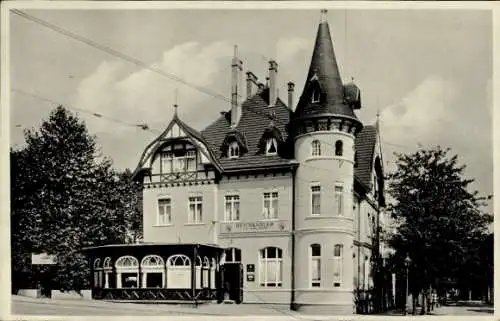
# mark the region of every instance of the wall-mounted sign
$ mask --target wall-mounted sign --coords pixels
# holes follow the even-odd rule
[[[247,272],[251,273],[255,272],[255,268],[254,264],[247,264]]]
[[[234,222],[222,223],[221,234],[228,233],[235,233],[270,232],[281,232],[290,230],[289,221],[259,221],[255,222]]]
[[[32,256],[31,261],[32,265],[52,265],[56,264],[56,259],[55,255],[50,255],[46,253],[40,253],[38,254],[32,253]]]
[[[250,282],[254,282],[255,280],[255,275],[253,274],[247,274],[247,281]]]

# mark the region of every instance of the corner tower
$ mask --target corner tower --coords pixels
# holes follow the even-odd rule
[[[358,87],[352,83],[344,85],[340,76],[326,15],[326,10],[322,10],[322,17],[318,29],[307,78],[293,117],[295,159],[300,163],[295,180],[296,195],[295,210],[295,238],[294,273],[295,287],[294,304],[296,308],[307,313],[317,313],[352,314],[354,305],[353,296],[353,278],[354,274],[353,247],[354,235],[353,192],[355,151],[354,147],[356,134],[361,131],[362,125],[353,110],[360,108],[360,93]]]

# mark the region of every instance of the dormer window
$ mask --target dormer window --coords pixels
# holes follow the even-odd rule
[[[312,91],[311,102],[314,103],[319,103],[320,99],[320,92],[318,90],[314,90]]]
[[[228,157],[231,158],[235,158],[239,157],[239,146],[237,142],[232,142],[229,147],[228,150]]]
[[[267,140],[266,147],[266,155],[276,155],[277,153],[277,140],[274,138],[270,138]]]

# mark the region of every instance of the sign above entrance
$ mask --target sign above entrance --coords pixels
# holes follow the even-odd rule
[[[285,232],[290,230],[289,221],[277,220],[273,221],[267,221],[245,222],[230,222],[222,223],[221,234],[234,233],[247,233],[270,232]]]
[[[56,259],[55,255],[50,255],[46,253],[40,253],[38,254],[32,253],[32,259],[31,257],[32,265],[52,265],[56,264]]]

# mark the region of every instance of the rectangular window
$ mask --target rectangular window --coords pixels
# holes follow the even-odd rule
[[[162,173],[182,172],[187,171],[197,171],[197,162],[196,157],[197,153],[196,150],[187,150],[189,151],[181,150],[176,150],[172,152],[166,152],[161,154],[161,169]]]
[[[202,223],[202,197],[189,197],[189,213],[188,222],[191,223]]]
[[[164,198],[158,200],[158,210],[157,225],[167,225],[171,224],[171,202],[170,198]]]
[[[277,219],[278,217],[278,192],[267,192],[265,193],[264,194],[264,208],[263,212],[264,216],[264,219]]]
[[[264,287],[281,287],[282,285],[283,269],[282,250],[278,248],[272,247],[268,247],[260,251],[259,264],[259,275],[260,285]]]
[[[183,157],[175,157],[174,160],[173,167],[173,171],[176,172],[180,172],[185,171],[185,158]]]
[[[226,196],[225,197],[225,215],[224,220],[227,221],[239,221],[240,215],[240,200],[239,195],[228,195]]]
[[[337,243],[334,247],[334,274],[333,279],[334,287],[340,287],[342,282],[342,263],[343,249],[343,245]]]
[[[320,215],[320,211],[321,207],[320,208],[321,198],[321,188],[319,184],[311,186],[311,215]]]
[[[161,156],[161,172],[164,173],[171,173],[172,171],[172,159],[173,161],[172,153],[168,152],[166,153],[162,153]]]
[[[196,171],[197,167],[196,160],[196,152],[195,150],[191,150],[186,152],[186,161],[187,171]]]
[[[341,185],[336,185],[335,188],[335,202],[337,206],[337,215],[342,216],[343,214],[343,186]]]
[[[316,244],[312,244],[310,248],[311,252],[311,287],[320,287],[321,279],[321,249],[320,245]]]

